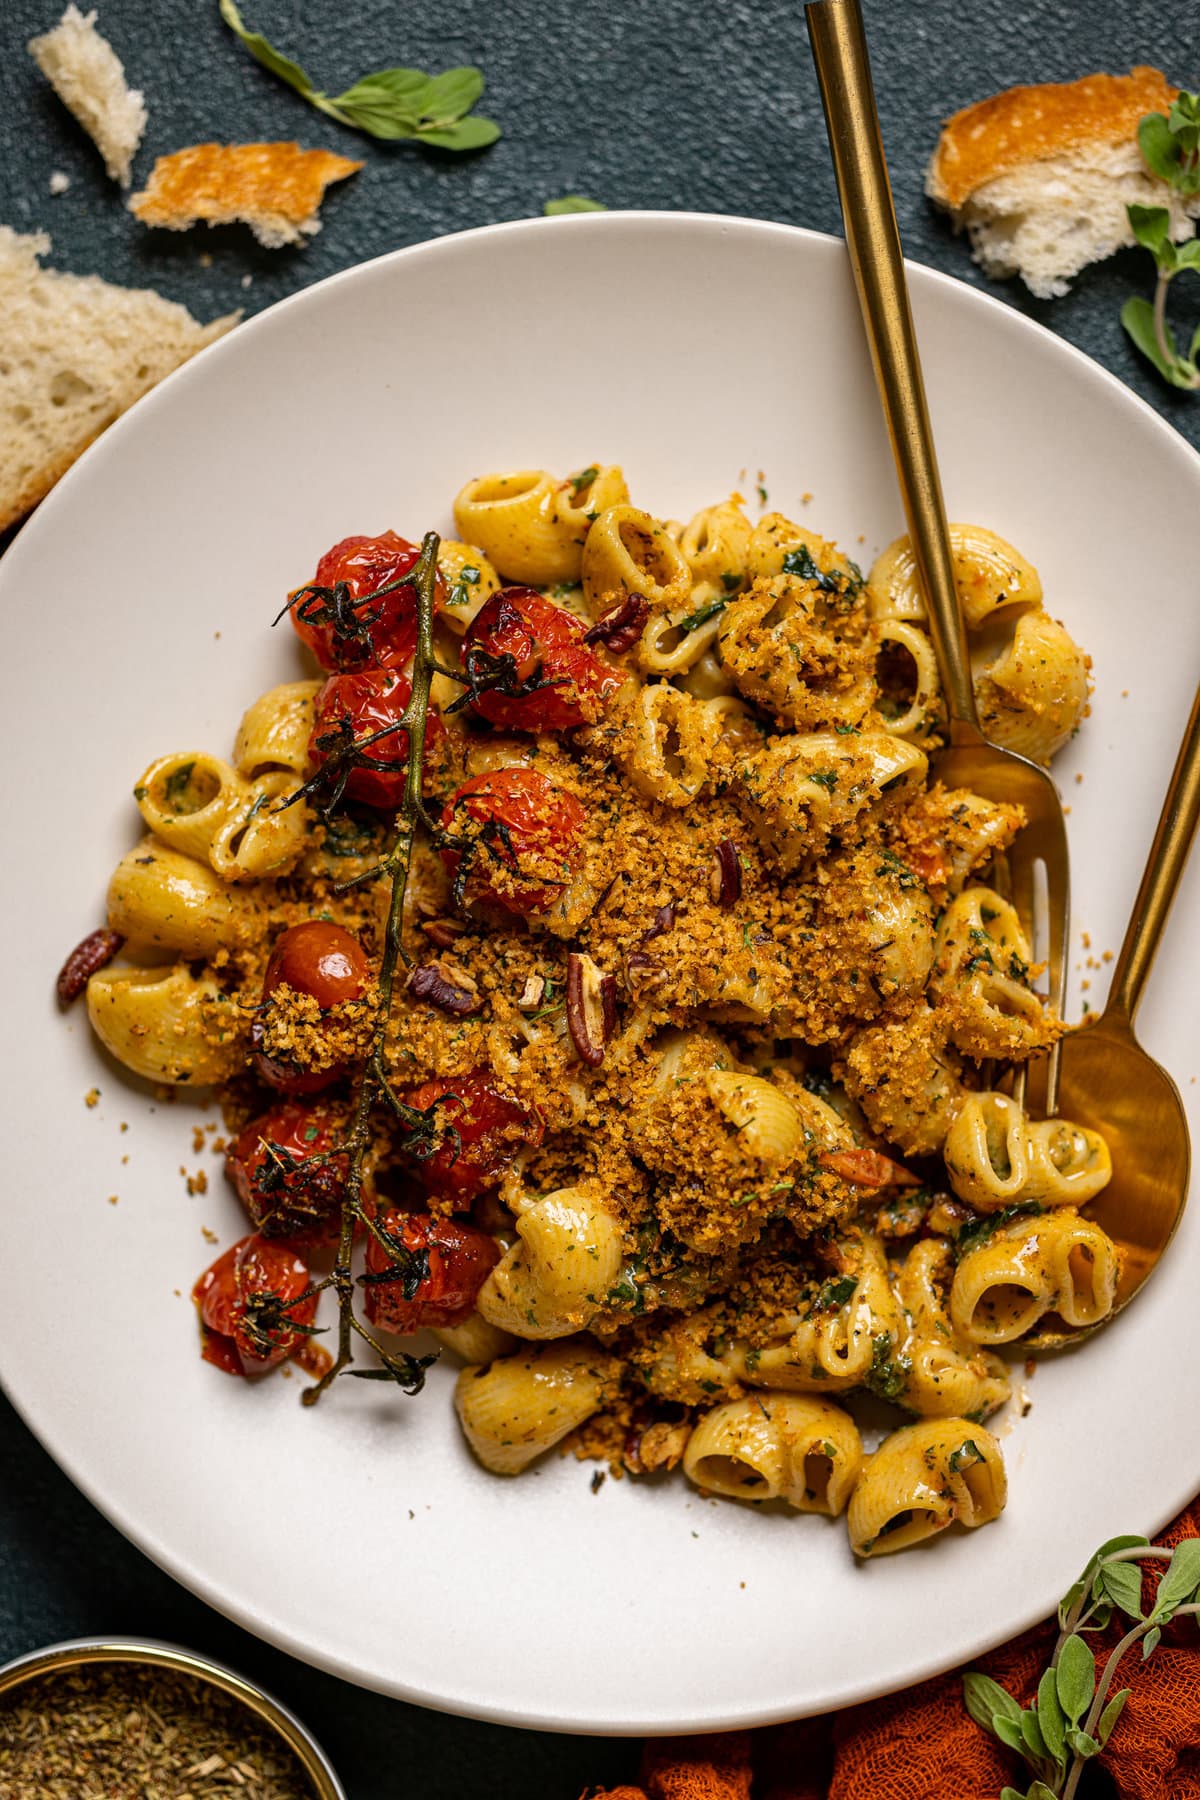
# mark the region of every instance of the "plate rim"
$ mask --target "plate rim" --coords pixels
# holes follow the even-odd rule
[[[664,1722],[660,1714],[626,1712],[619,1720],[560,1715],[526,1706],[482,1702],[368,1674],[345,1657],[325,1652],[298,1637],[280,1621],[242,1604],[195,1567],[191,1554],[172,1549],[147,1525],[131,1520],[123,1503],[100,1495],[57,1429],[36,1423],[5,1373],[5,1345],[0,1337],[0,1387],[32,1435],[100,1514],[159,1568],[233,1623],[302,1661],[357,1686],[433,1710],[510,1727],[589,1736],[670,1736],[773,1724],[850,1706],[898,1692],[972,1659],[1008,1639],[982,1628],[951,1661],[934,1649],[899,1680],[868,1678],[833,1702],[827,1698],[728,1712],[700,1709]],[[472,241],[489,242],[553,229],[600,234],[631,225],[658,232],[703,227],[806,243],[826,258],[844,250],[843,239],[825,231],[731,214],[629,209],[556,218],[519,219],[453,232],[382,253],[304,286],[261,310],[182,364],[98,436],[17,531],[0,562],[0,593],[23,572],[24,558],[37,556],[44,533],[54,530],[66,496],[72,496],[79,478],[124,441],[128,420],[145,418],[188,382],[199,380],[229,343],[274,326],[280,313],[320,303],[332,287],[361,280],[366,272],[432,258]],[[905,263],[916,284],[964,291],[1019,337],[1028,332],[1076,367],[1081,376],[1156,427],[1171,455],[1183,454],[1200,488],[1200,453],[1169,420],[1098,361],[1045,325],[973,283],[911,259]],[[1200,1466],[1183,1494],[1162,1510],[1154,1508],[1152,1536],[1191,1499],[1200,1476]],[[1022,1614],[1015,1636],[1045,1617],[1040,1604]]]

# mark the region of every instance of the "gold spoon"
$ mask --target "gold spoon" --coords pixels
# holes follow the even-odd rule
[[[1063,1042],[1060,1090],[1065,1116],[1099,1132],[1110,1146],[1113,1179],[1088,1206],[1088,1213],[1119,1246],[1121,1265],[1112,1317],[1139,1292],[1166,1249],[1182,1216],[1188,1193],[1190,1162],[1189,1130],[1183,1106],[1173,1078],[1136,1042],[1132,1023],[1200,818],[1200,693],[1198,689],[1115,969],[1105,1009],[1099,1019],[1072,1032]],[[1086,1332],[1046,1329],[1027,1341],[1042,1349],[1078,1341]]]
[[[859,0],[812,0],[806,14],[828,130],[851,264],[890,439],[919,581],[926,603],[947,715],[947,746],[933,758],[935,773],[947,787],[964,787],[986,798],[1019,803],[1027,819],[1008,853],[1014,902],[1033,938],[1037,864],[1044,868],[1047,922],[1048,998],[1060,1015],[1065,997],[1069,919],[1069,861],[1061,801],[1047,772],[1026,758],[990,745],[979,728],[966,638],[899,237],[880,133]],[[1047,1059],[1045,1111],[1056,1112],[1058,1050]]]

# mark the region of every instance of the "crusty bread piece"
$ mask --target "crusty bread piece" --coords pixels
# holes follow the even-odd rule
[[[145,224],[180,230],[202,221],[212,225],[244,221],[267,248],[298,244],[321,228],[317,213],[327,186],[360,170],[363,164],[324,150],[302,151],[296,142],[237,145],[201,144],[158,158],[145,189],[131,198],[130,209]]]
[[[38,260],[50,250],[50,238],[42,233],[22,235],[0,225],[0,315],[6,321],[0,351],[0,530],[10,525],[39,501],[94,438],[146,391],[201,348],[230,329],[241,315],[235,313],[201,327],[184,308],[148,290],[123,289],[97,278],[41,269]]]
[[[1169,208],[1173,239],[1187,238],[1200,211],[1200,196],[1184,200],[1146,167],[1137,142],[1137,124],[1148,111],[1167,112],[1177,91],[1157,69],[1138,65],[1128,76],[1090,75],[1072,83],[1012,88],[958,112],[947,122],[927,170],[926,191],[969,234],[975,259],[989,275],[999,278],[1019,274],[1033,293],[1045,299],[1066,293],[1070,279],[1084,267],[1134,243],[1125,207],[1133,203]]]
[[[82,15],[75,5],[69,3],[58,26],[29,42],[28,50],[59,96],[100,150],[109,177],[124,186],[129,186],[132,161],[148,119],[142,92],[128,88],[122,63],[106,39],[96,30],[96,11]]]

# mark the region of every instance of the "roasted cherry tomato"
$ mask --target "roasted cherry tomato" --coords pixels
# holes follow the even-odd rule
[[[203,1357],[231,1374],[259,1375],[287,1358],[303,1341],[305,1333],[297,1328],[311,1325],[317,1308],[317,1295],[301,1300],[311,1282],[309,1269],[291,1247],[251,1234],[223,1253],[197,1281],[191,1293],[203,1323]]]
[[[311,996],[323,1010],[363,997],[370,980],[370,964],[355,936],[331,921],[308,920],[287,929],[276,943],[268,962],[263,985],[264,1002],[281,985]],[[251,1030],[255,1064],[261,1078],[278,1091],[293,1095],[315,1093],[338,1079],[344,1065],[338,1063],[319,1070],[307,1070],[263,1050],[264,1026],[262,1016],[255,1016]]]
[[[376,1226],[408,1250],[428,1253],[428,1273],[415,1282],[416,1268],[408,1278],[373,1233],[367,1236],[366,1271],[369,1279],[395,1271],[395,1280],[368,1279],[364,1284],[367,1319],[391,1332],[406,1334],[428,1327],[452,1324],[471,1310],[481,1285],[501,1255],[495,1240],[467,1222],[389,1207],[376,1214]]]
[[[447,866],[457,872],[463,854],[471,859],[466,891],[473,897],[521,914],[548,909],[577,871],[586,812],[578,800],[529,767],[511,767],[479,774],[457,788],[442,813],[442,826],[453,835],[469,842],[470,849],[443,851]]]
[[[263,984],[264,997],[282,984],[312,996],[323,1009],[361,997],[370,979],[370,965],[358,939],[351,932],[329,920],[312,919],[287,928],[276,943],[269,958]]]
[[[433,1078],[401,1095],[406,1105],[423,1112],[437,1105],[435,1117],[442,1141],[432,1155],[415,1162],[416,1172],[425,1186],[440,1196],[453,1199],[456,1206],[465,1206],[482,1192],[497,1185],[520,1149],[540,1144],[544,1129],[538,1116],[500,1093],[486,1073],[480,1072],[457,1078]]]
[[[587,627],[570,612],[547,599],[532,587],[508,586],[491,595],[468,628],[461,645],[464,668],[477,678],[497,671],[497,658],[511,657],[511,677],[517,682],[541,681],[545,684],[522,696],[505,695],[502,686],[481,691],[471,702],[472,710],[499,727],[534,732],[566,730],[596,720],[625,678],[595,655],[583,642]]]
[[[293,625],[323,669],[352,671],[372,666],[402,667],[411,661],[417,642],[417,599],[414,587],[399,588],[372,600],[373,595],[410,572],[419,558],[419,547],[389,530],[379,536],[350,536],[333,546],[319,562],[312,586],[335,590],[344,583],[345,596],[335,601],[302,588],[295,591],[289,603]],[[439,575],[435,591],[435,608],[445,600],[444,585]]]
[[[412,692],[409,675],[388,669],[369,669],[361,672],[332,675],[316,696],[314,725],[309,744],[309,756],[318,770],[351,742],[359,746],[343,790],[349,798],[393,812],[402,804],[408,759],[409,733],[398,725]],[[439,715],[431,706],[426,719],[425,745],[431,745],[444,730]]]
[[[327,1247],[338,1242],[342,1203],[348,1170],[348,1156],[336,1148],[341,1133],[337,1122],[326,1109],[286,1100],[247,1125],[226,1152],[225,1172],[245,1205],[256,1229],[265,1237],[285,1239],[300,1248]]]

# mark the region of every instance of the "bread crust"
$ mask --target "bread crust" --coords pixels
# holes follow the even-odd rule
[[[300,241],[300,233],[315,228],[315,217],[327,186],[360,170],[363,164],[322,149],[302,150],[295,141],[238,145],[200,144],[158,158],[144,190],[131,198],[130,209],[144,224],[172,229],[186,229],[194,223],[267,222],[283,241]]]
[[[1166,113],[1178,92],[1159,69],[1139,64],[1126,76],[1092,74],[1070,83],[1013,87],[957,112],[944,126],[928,170],[927,191],[936,202],[955,211],[981,186],[1017,168],[1092,143],[1114,143],[1135,137],[1140,118],[1152,110]]]

